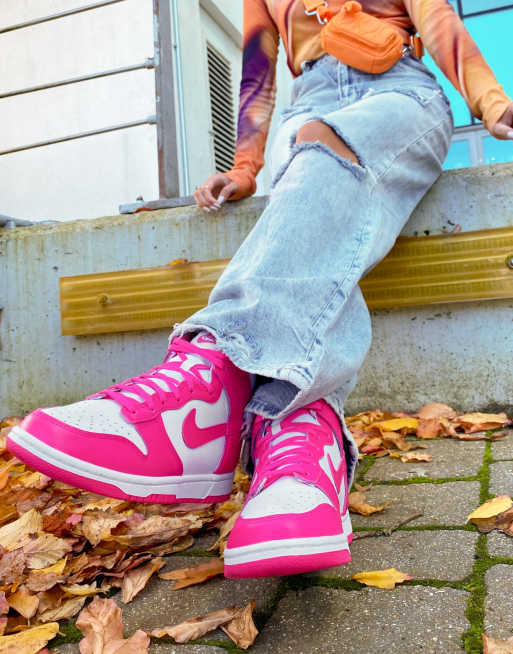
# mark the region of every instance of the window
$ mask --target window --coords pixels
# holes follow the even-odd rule
[[[450,0],[451,5],[460,16],[466,27],[508,95],[513,96],[513,73],[507,56],[504,55],[504,44],[508,44],[513,27],[513,0]],[[444,169],[510,161],[513,161],[513,144],[510,140],[502,142],[491,137],[481,124],[479,120],[472,116],[462,97],[436,66],[427,53],[423,61],[433,71],[451,102],[456,130],[448,157],[444,165]]]
[[[215,167],[217,172],[222,172],[232,168],[236,142],[236,131],[234,113],[232,79],[232,74],[230,62],[217,52],[208,42],[207,50],[209,85],[211,106],[211,113],[213,134]]]

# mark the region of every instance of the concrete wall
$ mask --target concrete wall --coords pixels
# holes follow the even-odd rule
[[[119,204],[133,202],[140,196],[149,201],[159,197],[156,129],[154,125],[144,125],[123,130],[11,154],[0,157],[0,213],[30,219],[72,220],[117,213]],[[152,0],[126,0],[115,4],[0,35],[0,93],[140,63],[153,56],[154,44]],[[145,119],[155,113],[155,83],[153,69],[136,71],[0,100],[0,151],[122,123]],[[238,0],[178,0],[179,23],[188,159],[191,187],[202,183],[214,170],[206,57],[207,39],[233,63],[234,107],[238,106],[241,60],[242,3]],[[0,28],[84,5],[81,0],[17,0],[1,3]],[[291,79],[281,56],[278,75],[279,86],[278,109],[288,101]],[[264,173],[259,181],[259,194],[268,191],[268,174]]]
[[[161,360],[166,349],[168,330],[83,337],[61,337],[57,280],[62,276],[162,265],[176,258],[203,260],[231,257],[263,209],[265,198],[255,198],[225,207],[222,212],[208,216],[192,207],[128,216],[118,216],[47,226],[0,230],[0,366],[0,415],[23,414],[36,407],[74,401],[107,385],[143,371]],[[373,313],[374,342],[347,410],[353,412],[378,406],[389,409],[413,409],[430,400],[445,401],[464,411],[500,407],[512,410],[513,300],[444,305]],[[513,225],[513,164],[445,172],[416,210],[403,232],[407,235],[451,231],[454,223],[461,223],[464,231]]]

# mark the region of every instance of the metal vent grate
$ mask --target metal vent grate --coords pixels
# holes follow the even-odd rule
[[[215,166],[217,173],[232,169],[236,143],[236,131],[234,115],[231,66],[229,62],[213,49],[211,45],[207,44],[208,65],[212,123],[214,144]]]

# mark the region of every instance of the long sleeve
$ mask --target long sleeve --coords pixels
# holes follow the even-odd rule
[[[511,101],[497,81],[493,73],[459,17],[447,0],[404,0],[405,6],[427,49],[438,66],[464,98],[473,114],[483,121],[488,130],[499,120]]]
[[[237,144],[233,169],[225,174],[238,184],[238,192],[229,199],[234,200],[252,195],[256,189],[256,176],[264,164],[264,151],[275,102],[276,88],[276,64],[279,40],[278,30],[269,13],[264,0],[244,0],[243,45],[243,61],[238,122],[238,131]]]

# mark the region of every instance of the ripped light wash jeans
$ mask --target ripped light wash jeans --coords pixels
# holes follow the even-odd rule
[[[267,378],[255,391],[246,410],[266,417],[277,418],[312,401],[323,397],[340,416],[346,439],[349,484],[352,480],[358,451],[343,418],[344,403],[354,384],[371,342],[371,323],[369,313],[357,282],[387,254],[416,205],[440,175],[454,129],[449,102],[434,77],[421,61],[406,56],[383,74],[366,74],[325,55],[316,61],[303,63],[303,73],[294,80],[291,105],[282,113],[280,126],[272,152],[273,185],[266,209],[225,270],[211,294],[208,305],[174,328],[171,338],[204,328],[216,336],[219,347],[240,368]],[[297,129],[310,120],[322,121],[337,133],[358,158],[359,164],[346,160],[321,142],[295,144]]]

